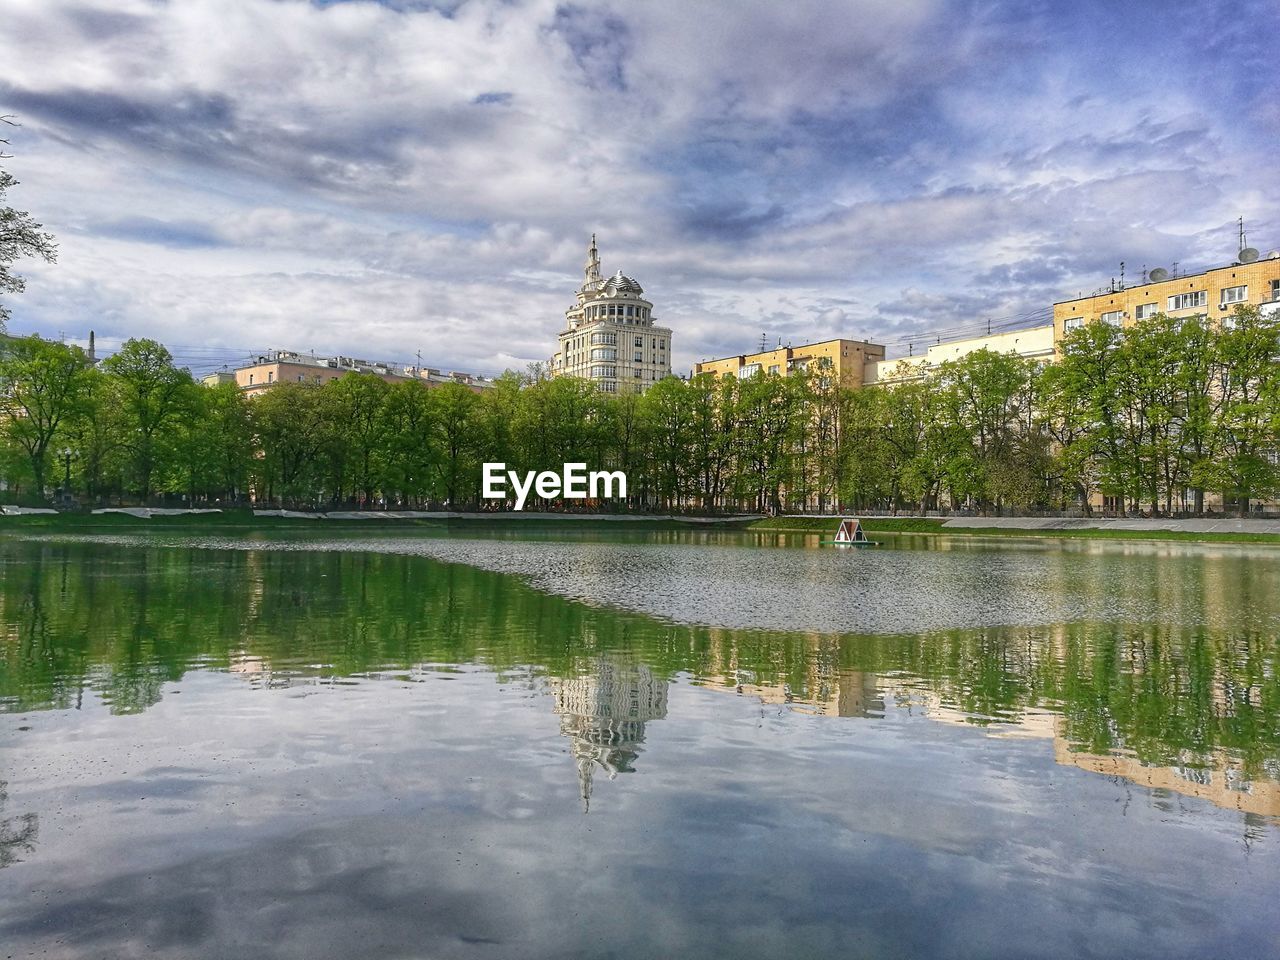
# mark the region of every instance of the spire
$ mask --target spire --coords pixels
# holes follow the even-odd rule
[[[587,284],[601,281],[600,266],[600,262],[596,240],[596,236],[593,232],[588,252],[587,259],[584,271],[585,279]]]

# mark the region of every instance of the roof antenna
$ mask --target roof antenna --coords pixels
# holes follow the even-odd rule
[[[990,318],[987,318],[986,325],[986,332],[987,336],[991,336],[991,330],[992,322]]]
[[[1145,285],[1148,281],[1148,276],[1147,267],[1144,262],[1142,270],[1142,284]]]
[[[1176,279],[1180,276],[1179,271],[1179,261],[1174,261],[1172,265],[1173,274],[1175,279]]]
[[[1243,250],[1247,247],[1246,240],[1245,230],[1243,222],[1243,218],[1242,216],[1238,219],[1239,229],[1239,244],[1238,249]]]
[[[1125,291],[1125,261],[1120,261],[1120,291]]]
[[[767,340],[767,336],[766,332],[762,331],[761,335],[760,346],[760,351],[761,353],[765,352]]]

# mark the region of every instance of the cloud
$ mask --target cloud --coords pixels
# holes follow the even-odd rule
[[[464,0],[446,3],[181,0],[14,0],[0,44],[0,103],[22,120],[8,165],[23,182],[13,196],[63,241],[59,265],[29,267],[29,293],[13,303],[15,329],[77,329],[93,322],[109,337],[141,332],[180,343],[197,336],[229,349],[279,346],[404,356],[431,349],[430,362],[488,371],[549,355],[578,281],[587,235],[598,232],[606,267],[637,276],[674,332],[675,364],[748,350],[760,337],[802,339],[839,335],[892,338],[1026,314],[1143,264],[1212,265],[1232,256],[1234,219],[1244,213],[1255,245],[1280,246],[1280,204],[1267,189],[1277,116],[1257,78],[1269,55],[1265,32],[1235,31],[1212,71],[1176,68],[1202,53],[1199,34],[1164,16],[1147,16],[1140,37],[1112,29],[1098,9],[953,0],[797,0],[791,4],[745,0],[733,10],[676,2],[564,4],[548,0]],[[1266,7],[1246,3],[1242,16],[1262,21]]]

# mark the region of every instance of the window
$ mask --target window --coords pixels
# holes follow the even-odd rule
[[[634,339],[634,346],[638,348],[643,347],[643,338],[640,336],[636,336]]]
[[[1270,281],[1270,300],[1273,301],[1280,300],[1280,279],[1274,279]]]
[[[248,379],[249,385],[253,385],[254,383],[255,375],[251,373]]]
[[[626,314],[628,317],[632,317],[635,315],[634,310],[635,310],[634,305],[628,304],[626,307]]]
[[[269,370],[268,375],[268,383],[274,382],[274,372]]]
[[[761,364],[757,363],[744,365],[738,373],[739,379],[747,379],[759,373],[761,369]]]
[[[776,375],[780,373],[780,365],[774,364],[769,366],[768,373],[772,375]]]
[[[616,366],[594,366],[590,368],[590,377],[594,379],[599,378],[613,378],[617,376]]]
[[[1123,315],[1122,311],[1116,310],[1114,311],[1103,312],[1100,316],[1100,320],[1105,323],[1116,326],[1122,325]]]
[[[1244,302],[1248,299],[1247,292],[1247,285],[1240,285],[1221,289],[1220,303],[1224,305]]]
[[[643,359],[642,352],[636,351],[634,354],[634,363],[641,363]]]
[[[1175,295],[1168,297],[1168,310],[1174,311],[1207,306],[1207,291],[1193,291]]]
[[[617,393],[617,384],[611,381],[607,381],[599,384],[599,388],[602,392],[609,393]]]
[[[616,345],[617,341],[617,334],[612,332],[606,333],[597,332],[591,335],[591,344],[601,344]]]
[[[634,375],[635,379],[641,379],[643,375],[643,372],[641,368],[634,368]]]
[[[1083,318],[1079,316],[1064,319],[1063,327],[1064,329],[1064,334],[1069,333],[1083,326]]]
[[[1155,315],[1158,311],[1158,303],[1148,303],[1139,305],[1135,309],[1135,315],[1136,319],[1140,320],[1149,318]]]
[[[616,349],[610,348],[598,348],[590,350],[590,360],[616,360],[617,354]]]

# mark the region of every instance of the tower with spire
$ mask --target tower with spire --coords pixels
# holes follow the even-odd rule
[[[641,392],[671,373],[671,329],[654,324],[651,302],[643,298],[643,289],[638,282],[618,271],[606,280],[603,275],[596,236],[593,232],[587,252],[583,282],[576,292],[574,304],[565,312],[565,324],[559,335],[559,349],[550,362],[553,376],[574,376],[592,381],[605,393]]]

